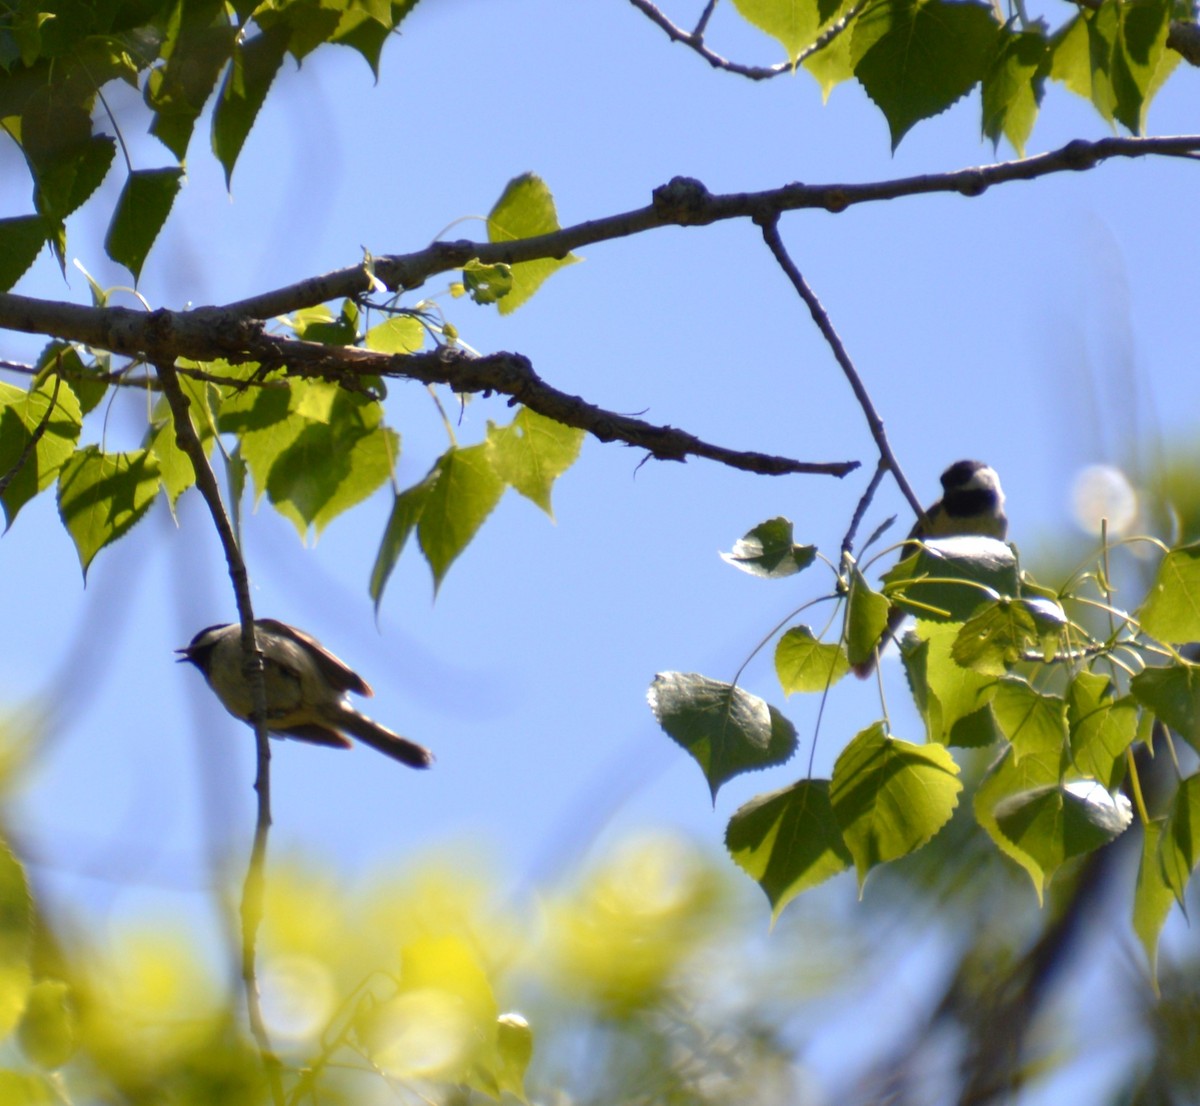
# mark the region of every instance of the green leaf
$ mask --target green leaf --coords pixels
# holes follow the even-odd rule
[[[487,442],[465,448],[451,447],[434,465],[435,478],[418,521],[418,537],[421,548],[433,573],[436,591],[453,561],[460,555],[503,495],[505,484],[492,465]]]
[[[74,453],[61,469],[58,480],[58,500],[60,517],[74,540],[85,578],[89,565],[99,551],[128,532],[148,511],[161,485],[157,461],[147,449],[121,453],[103,453],[98,446],[90,445]]]
[[[472,259],[462,270],[463,288],[475,303],[483,305],[499,302],[512,291],[513,285],[512,267],[503,263],[487,265]]]
[[[877,865],[903,857],[925,845],[951,817],[962,787],[956,763],[944,747],[937,745],[913,745],[887,734],[883,722],[878,722],[857,734],[838,757],[833,770],[831,797],[834,813],[849,851],[854,857],[860,896],[869,872]]]
[[[372,571],[369,588],[369,593],[378,611],[387,582],[401,554],[409,536],[417,525],[437,479],[436,467],[423,481],[396,495],[385,531]]]
[[[534,174],[525,174],[511,180],[488,216],[488,236],[490,242],[502,242],[550,233],[560,229],[552,195],[544,182]],[[571,253],[560,259],[548,258],[518,263],[512,266],[513,289],[498,303],[501,315],[511,313],[528,301],[547,278],[560,269],[579,260]]]
[[[964,747],[981,747],[991,744],[1001,736],[989,703],[997,682],[991,677],[961,666],[952,659],[952,647],[958,633],[956,625],[919,622],[917,634],[907,635],[901,642],[901,655],[914,699],[926,725],[927,739],[944,745]]]
[[[335,318],[330,310],[323,305],[294,313],[288,320],[298,336],[304,340],[339,346],[352,345],[357,341],[359,313],[358,306],[352,299],[343,300],[339,315]]]
[[[827,102],[833,88],[854,76],[854,63],[852,51],[852,42],[853,34],[851,25],[816,52],[807,56],[802,64],[821,87],[823,102]]]
[[[995,51],[999,28],[991,8],[982,4],[944,0],[886,0],[863,11],[855,24],[852,47],[855,74],[872,101],[882,110],[890,126],[893,150],[914,123],[940,113],[969,92],[981,80]]]
[[[1185,894],[1191,875],[1200,861],[1200,776],[1194,774],[1180,782],[1173,798],[1165,820],[1159,845],[1159,857],[1163,881],[1180,905],[1186,907]]]
[[[990,769],[977,789],[973,805],[977,821],[1001,851],[1024,869],[1031,878],[1040,904],[1049,881],[1049,876],[1035,854],[1012,840],[1001,830],[994,812],[997,807],[1009,797],[1047,786],[1058,786],[1061,775],[1061,754],[1046,751],[1027,754],[1017,764],[1011,746],[1006,748]]]
[[[71,456],[80,435],[82,416],[78,401],[69,384],[60,380],[52,410],[51,401],[55,394],[55,379],[44,379],[33,388],[25,390],[0,381],[0,482],[8,482],[0,498],[3,505],[7,526],[11,526],[21,508],[31,499],[50,485]],[[46,415],[52,412],[35,446],[30,449],[30,443]]]
[[[735,775],[784,763],[794,754],[797,744],[795,729],[787,719],[764,701],[736,686],[693,674],[667,672],[656,675],[647,696],[651,709],[662,728],[696,760],[708,781],[713,800],[722,785]]]
[[[487,443],[494,472],[520,494],[536,504],[552,517],[551,490],[554,483],[578,458],[585,434],[583,430],[565,425],[522,407],[508,426],[500,427],[488,421]]]
[[[1005,30],[1001,45],[984,76],[982,92],[983,132],[996,146],[1002,136],[1006,137],[1020,156],[1024,156],[1025,146],[1037,116],[1044,89],[1044,74],[1049,48],[1045,36],[1039,32],[1011,33]]]
[[[1017,560],[1010,546],[993,538],[973,535],[925,541],[912,554],[903,558],[883,577],[884,592],[892,602],[921,619],[943,621],[964,622],[986,602],[1020,593]]]
[[[37,258],[46,240],[46,228],[40,216],[29,215],[12,218],[0,219],[0,292],[11,289]]]
[[[68,383],[79,404],[80,415],[84,416],[96,407],[108,392],[109,384],[100,378],[111,370],[110,357],[105,354],[96,355],[91,363],[85,364],[75,346],[67,342],[54,340],[47,343],[39,355],[36,363],[37,373],[36,380],[40,383],[50,379],[52,389],[54,375],[59,375]]]
[[[105,248],[109,257],[128,268],[137,282],[147,255],[167,218],[182,182],[182,168],[171,167],[162,169],[135,171],[129,174],[113,215],[105,242]]]
[[[22,1052],[33,1063],[45,1070],[54,1070],[65,1064],[72,1056],[78,1043],[78,1027],[69,985],[58,979],[42,979],[32,986],[18,1029],[18,1039]]]
[[[149,129],[181,163],[185,157],[196,124],[221,72],[231,57],[238,29],[216,16],[222,5],[210,0],[206,3],[178,4],[173,10],[166,40],[160,52],[166,64],[151,68],[146,76],[144,95],[147,105],[155,114]]]
[[[783,789],[758,796],[742,806],[731,818],[726,831],[725,844],[734,862],[759,884],[771,903],[773,919],[777,919],[787,903],[801,893],[849,867],[853,861],[836,821],[829,795],[830,781],[815,779],[803,779]]]
[[[1163,827],[1161,819],[1143,824],[1143,844],[1135,888],[1133,907],[1133,928],[1146,953],[1151,977],[1157,992],[1157,955],[1159,936],[1174,901],[1174,896],[1164,877],[1159,850]]]
[[[31,959],[33,936],[33,910],[31,897],[23,869],[6,844],[0,842],[0,1038],[6,1037],[15,1027],[26,1003],[31,983]],[[10,1101],[0,1097],[0,1101]]]
[[[1037,862],[1047,887],[1058,868],[1069,859],[1092,851],[1110,842],[1126,829],[1132,820],[1130,804],[1123,796],[1110,794],[1098,781],[1077,780],[1066,784],[1051,784],[1007,795],[993,807],[992,813],[1001,834]]]
[[[746,21],[759,28],[782,44],[789,60],[794,62],[805,47],[811,44],[816,37],[821,21],[816,0],[733,0],[736,9]]]
[[[1031,753],[1043,758],[1062,757],[1066,750],[1067,734],[1066,703],[1060,696],[1041,693],[1020,677],[1008,676],[997,681],[992,701],[993,713],[1002,732],[1012,745],[1015,761]]]
[[[856,565],[851,571],[846,620],[846,648],[850,664],[855,667],[872,659],[888,623],[891,605],[885,596],[871,589]]]
[[[720,554],[723,560],[751,575],[777,579],[796,574],[812,564],[816,556],[816,546],[796,544],[793,539],[793,527],[791,521],[783,517],[777,517],[758,525],[737,541],[730,552]]]
[[[230,185],[233,169],[245,141],[285,56],[290,33],[284,25],[259,34],[247,41],[239,41],[233,53],[233,62],[224,82],[213,114],[212,131],[212,151],[225,169],[227,189]]]
[[[1200,640],[1200,543],[1169,551],[1161,562],[1137,618],[1144,632],[1162,641],[1177,644]]]
[[[842,678],[849,670],[849,660],[840,645],[820,643],[806,625],[789,628],[780,640],[775,650],[775,667],[781,685],[786,695],[796,692],[822,692]]]
[[[426,329],[417,318],[409,315],[395,315],[367,331],[364,340],[365,348],[388,354],[403,354],[416,352],[423,347],[426,337]]]
[[[1110,678],[1084,669],[1077,673],[1068,688],[1067,697],[1069,737],[1072,764],[1082,775],[1098,779],[1110,790],[1115,790],[1123,779],[1126,766],[1125,753],[1136,737],[1139,710],[1131,697],[1116,698]]]
[[[956,663],[984,674],[998,676],[1039,648],[1047,660],[1054,657],[1067,621],[1057,602],[1039,598],[1014,600],[1003,598],[983,606],[964,624],[953,645],[952,655]]]
[[[1146,669],[1134,676],[1130,683],[1130,690],[1137,701],[1156,715],[1159,719],[1178,733],[1200,752],[1200,666],[1184,662],[1177,662],[1164,667]]]

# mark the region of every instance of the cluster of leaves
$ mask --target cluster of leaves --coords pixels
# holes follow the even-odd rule
[[[1200,753],[1200,666],[1179,649],[1200,639],[1200,543],[1166,550],[1142,604],[1133,614],[1115,609],[1105,571],[1077,574],[1058,590],[1045,589],[1020,568],[1013,547],[987,537],[959,537],[921,543],[885,575],[882,591],[873,590],[850,557],[844,560],[837,587],[843,603],[838,641],[824,641],[805,624],[786,629],[775,646],[775,669],[784,692],[825,693],[855,667],[871,660],[895,606],[916,617],[916,628],[899,643],[905,674],[926,732],[923,744],[896,737],[886,716],[852,737],[838,756],[830,779],[806,778],[746,803],[730,820],[725,841],[734,860],[762,886],[777,915],[797,894],[854,865],[861,890],[871,869],[919,850],[949,822],[964,786],[950,747],[984,751],[991,761],[974,792],[975,820],[1000,850],[1028,873],[1039,899],[1063,864],[1112,842],[1131,825],[1135,805],[1144,836],[1142,861],[1134,897],[1134,925],[1153,963],[1159,934],[1173,901],[1181,902],[1200,855],[1200,773],[1179,778],[1163,811],[1147,811],[1136,768],[1135,751],[1176,753],[1176,738]],[[796,729],[778,710],[737,686],[691,674],[659,674],[650,690],[650,704],[664,730],[699,762],[713,794],[734,775],[783,763],[796,752]],[[754,576],[784,580],[813,563],[816,550],[793,542],[791,523],[779,517],[751,530],[725,558]],[[1078,603],[1103,611],[1109,627],[1100,637],[1066,613]]]
[[[841,82],[855,77],[888,120],[894,148],[913,125],[942,112],[979,85],[982,89],[982,132],[996,144],[1003,137],[1022,153],[1040,109],[1047,77],[1090,101],[1106,121],[1140,133],[1151,100],[1181,58],[1166,45],[1170,21],[1194,19],[1193,6],[1185,0],[1105,0],[1080,5],[1062,25],[1051,29],[1043,19],[1029,19],[1018,2],[1016,18],[1004,22],[996,4],[951,0],[733,0],[743,17],[781,42],[792,64],[802,64],[819,82],[825,95]]]
[[[105,250],[137,278],[150,248],[166,220],[182,181],[186,155],[197,123],[215,89],[210,142],[228,180],[275,76],[289,55],[298,63],[323,43],[341,44],[357,50],[376,73],[384,41],[416,4],[416,0],[191,0],[106,0],[88,4],[65,0],[13,0],[0,10],[0,124],[21,149],[33,182],[34,213],[0,219],[0,288],[10,288],[48,242],[62,265],[66,255],[65,220],[93,195],[115,162],[118,141],[95,118],[105,84],[117,79],[140,91],[149,114],[148,128],[171,157],[170,165],[135,167],[124,142],[126,181],[109,224]]]
[[[330,380],[291,375],[286,367],[267,370],[255,363],[179,362],[177,366],[196,432],[209,455],[219,446],[235,511],[249,474],[257,492],[294,524],[303,538],[393,481],[393,507],[371,576],[370,593],[377,606],[406,541],[414,532],[437,585],[510,486],[551,515],[551,486],[579,455],[583,433],[521,407],[505,426],[489,422],[482,442],[459,446],[446,419],[451,444],[419,482],[405,490],[394,486],[401,437],[384,420],[385,381],[377,377]],[[161,490],[172,507],[196,480],[191,461],[178,445],[172,413],[164,397],[153,405],[141,449],[112,453],[96,442],[81,444],[85,417],[100,406],[116,384],[129,385],[130,368],[113,373],[110,355],[55,341],[43,351],[29,389],[0,383],[0,500],[9,526],[27,501],[55,484],[61,520],[74,541],[84,574],[98,552],[126,534],[145,515]],[[336,316],[325,306],[299,311],[281,322],[291,335],[307,341],[401,355],[419,351],[433,335],[454,341],[458,332],[426,311],[385,305],[384,317],[372,326],[360,304],[347,299]],[[555,269],[574,260],[508,266],[469,266],[457,290],[506,311],[525,301]],[[488,218],[493,239],[557,228],[552,198],[542,181],[526,174],[510,183]],[[102,306],[108,296],[93,283],[93,299]]]

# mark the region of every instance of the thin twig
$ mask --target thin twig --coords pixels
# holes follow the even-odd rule
[[[795,67],[790,61],[768,67],[744,65],[719,55],[703,44],[703,32],[715,3],[710,3],[708,9],[702,16],[695,31],[688,32],[671,21],[649,0],[630,0],[631,4],[665,32],[670,39],[688,46],[715,68],[730,72],[754,80],[770,79]]]
[[[697,41],[702,41],[703,37],[716,6],[717,0],[707,0],[706,5],[699,18],[695,27],[692,32],[692,37]]]
[[[36,426],[13,465],[0,479],[0,496],[3,496],[11,482],[18,474],[33,454],[39,442],[47,430],[56,407],[61,382],[61,378],[55,373],[54,384],[48,407]]]
[[[256,941],[263,914],[266,851],[271,822],[269,752],[263,658],[256,641],[248,573],[220,495],[218,484],[190,417],[189,402],[182,389],[174,362],[162,359],[154,366],[172,413],[177,444],[191,459],[198,489],[207,504],[224,551],[240,617],[245,670],[251,690],[257,753],[257,772],[254,786],[257,796],[257,815],[253,842],[241,900],[242,941],[241,972],[246,994],[248,1022],[259,1049],[274,1106],[284,1106],[285,1100],[279,1062],[272,1049],[261,1006],[256,969]]]
[[[762,232],[765,242],[797,292],[808,307],[814,321],[826,341],[851,388],[867,422],[869,430],[879,452],[880,460],[894,476],[900,489],[912,507],[918,519],[924,519],[924,510],[904,475],[888,441],[884,425],[862,380],[823,306],[790,257],[779,234],[777,217],[762,224]]]
[[[841,544],[841,550],[844,558],[852,552],[858,529],[888,468],[887,464],[882,456],[878,460],[875,472],[872,477],[856,508],[850,524]]]

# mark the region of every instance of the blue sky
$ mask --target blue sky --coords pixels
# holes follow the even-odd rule
[[[375,685],[371,713],[436,751],[434,771],[411,774],[360,749],[345,755],[289,743],[275,745],[275,854],[312,848],[352,873],[399,861],[416,850],[466,843],[514,880],[566,861],[594,838],[649,824],[677,826],[718,847],[728,815],[751,794],[790,782],[808,758],[816,703],[782,699],[765,650],[746,670],[745,685],[787,711],[803,737],[797,765],[731,783],[711,810],[700,771],[656,728],[643,696],[656,670],[677,669],[728,679],[774,622],[826,584],[750,580],[716,556],[758,521],[787,514],[801,538],[834,550],[875,459],[864,421],[827,350],[752,225],[667,230],[593,247],[510,318],[448,298],[445,279],[426,285],[473,348],[520,350],[555,387],[727,445],[817,460],[860,458],[866,470],[847,479],[751,477],[702,461],[642,464],[638,452],[592,441],[555,490],[555,523],[510,493],[451,572],[434,602],[427,567],[409,548],[392,578],[376,628],[366,584],[389,504],[381,494],[305,547],[266,504],[244,524],[257,611],[305,626]],[[563,225],[640,206],[672,175],[697,176],[713,191],[886,178],[992,161],[979,135],[977,94],[911,132],[893,157],[884,120],[855,86],[839,87],[826,107],[806,74],[755,84],[712,70],[619,0],[424,0],[385,51],[379,85],[356,54],[326,50],[279,77],[234,173],[230,195],[198,129],[177,209],[145,268],[140,290],[155,307],[225,302],[379,254],[417,250],[461,217],[485,214],[510,178],[531,169],[548,182]],[[785,218],[783,237],[847,343],[918,494],[933,498],[940,470],[962,456],[985,457],[1004,477],[1013,539],[1026,549],[1065,541],[1068,485],[1078,466],[1194,436],[1200,388],[1194,329],[1200,282],[1195,163],[1164,158],[992,189],[980,199],[934,196]],[[189,492],[174,523],[161,504],[128,538],[99,556],[82,588],[74,551],[47,496],[26,508],[1,545],[0,598],[12,627],[0,667],[0,700],[16,704],[45,687],[61,706],[49,749],[22,799],[20,824],[51,892],[113,917],[202,888],[213,852],[239,870],[252,827],[253,742],[171,655],[202,626],[235,616],[222,558],[198,499]],[[400,481],[415,482],[447,443],[436,410],[420,386],[393,386],[388,416],[403,435]],[[1109,133],[1091,106],[1052,86],[1028,152]],[[846,738],[879,714],[870,684],[836,691],[815,759],[826,770]],[[1149,133],[1196,132],[1199,77],[1181,67],[1150,110]],[[779,61],[776,44],[723,12],[708,31],[714,49],[754,63]],[[103,222],[84,215],[72,226],[69,253],[106,285],[129,280],[103,260]],[[84,301],[85,280],[43,258],[18,291]],[[145,399],[114,404],[104,433],[110,449],[136,442]],[[471,402],[456,433],[467,444],[508,413],[497,400]],[[7,211],[23,210],[28,191],[8,150],[0,193]],[[130,133],[138,168],[167,163],[152,139]],[[890,706],[919,740],[892,663]],[[903,507],[891,488],[875,503],[871,523]],[[139,876],[140,887],[83,876],[80,870]],[[482,224],[466,222],[447,236],[482,237]],[[15,339],[6,355],[31,356],[37,344]]]

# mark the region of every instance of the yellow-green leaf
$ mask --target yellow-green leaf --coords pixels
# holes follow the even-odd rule
[[[488,216],[488,236],[490,242],[503,242],[551,233],[560,229],[552,195],[544,182],[534,174],[525,174],[511,180]],[[545,258],[517,263],[512,266],[512,289],[498,302],[501,315],[511,313],[528,301],[547,278],[560,269],[579,260],[571,253],[562,258]]]
[[[443,454],[434,467],[434,480],[426,496],[417,526],[420,545],[433,573],[436,590],[453,562],[462,552],[499,501],[506,485],[493,466],[487,442],[465,448],[454,447]]]
[[[772,905],[773,918],[777,918],[788,903],[799,894],[849,867],[853,861],[835,817],[829,795],[830,780],[803,779],[788,787],[756,797],[741,807],[731,818],[726,831],[725,844],[734,861],[759,884]]]
[[[128,532],[148,511],[161,484],[157,459],[147,449],[118,453],[103,453],[98,446],[90,445],[74,453],[60,471],[58,485],[58,501],[60,517],[73,538],[85,577],[90,564],[99,551]]]
[[[781,685],[786,695],[796,692],[822,692],[849,672],[849,662],[846,654],[839,644],[820,643],[807,626],[791,627],[780,639],[775,652],[775,667]]]
[[[831,797],[834,813],[856,866],[860,895],[869,872],[877,865],[905,856],[926,844],[953,815],[962,786],[957,765],[946,749],[939,745],[914,745],[889,735],[880,721],[857,734],[838,758],[833,771]]]
[[[78,400],[69,384],[57,378],[45,378],[36,387],[25,390],[0,381],[0,479],[8,482],[0,497],[8,526],[12,524],[22,506],[52,483],[73,453],[81,431],[82,414]],[[46,423],[35,445],[30,444],[44,419]]]
[[[508,426],[500,427],[489,421],[487,435],[493,469],[498,476],[522,495],[534,502],[552,517],[551,490],[554,483],[578,458],[584,436],[584,430],[564,425],[523,407]]]
[[[1194,544],[1167,552],[1160,564],[1137,618],[1145,632],[1162,641],[1173,643],[1181,643],[1200,640],[1200,544]]]

